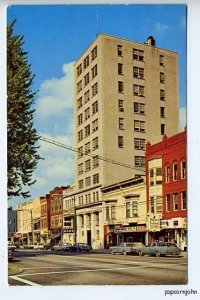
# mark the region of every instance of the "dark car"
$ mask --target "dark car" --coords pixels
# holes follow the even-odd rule
[[[85,243],[77,243],[73,245],[70,250],[76,252],[90,252],[92,249],[93,248],[89,245]]]
[[[14,250],[10,248],[8,248],[8,260],[9,262],[13,260],[14,256],[13,251],[14,253]]]

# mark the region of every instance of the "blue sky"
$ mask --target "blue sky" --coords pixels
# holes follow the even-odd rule
[[[97,19],[97,5],[51,5],[39,6],[34,5],[20,6],[11,6],[8,10],[8,23],[16,18],[15,32],[24,35],[25,49],[29,54],[29,61],[32,65],[32,71],[36,74],[33,90],[39,90],[35,103],[35,126],[39,134],[68,145],[73,145],[73,80],[72,67],[74,63],[96,37],[97,31],[140,42],[144,42],[150,34],[155,37],[157,47],[173,50],[179,52],[179,87],[181,128],[185,123],[186,89],[186,5],[172,5],[98,5],[98,23]],[[36,184],[30,188],[32,198],[45,195],[55,186],[66,185],[74,181],[74,153],[41,142],[40,154],[46,159],[40,162],[34,176],[37,180]],[[13,206],[25,200],[17,198],[9,202]]]

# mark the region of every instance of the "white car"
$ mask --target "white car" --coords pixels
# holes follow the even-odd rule
[[[42,244],[37,244],[35,245],[34,245],[33,249],[36,250],[44,250],[44,245]]]

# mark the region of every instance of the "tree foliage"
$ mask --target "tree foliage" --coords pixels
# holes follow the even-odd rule
[[[34,98],[36,93],[32,91],[32,87],[34,76],[31,71],[31,66],[28,61],[28,53],[23,50],[24,40],[23,35],[14,35],[14,29],[15,19],[7,28],[7,117],[8,123],[7,127],[8,147],[8,197],[17,196],[22,196],[25,198],[29,197],[29,186],[36,182],[31,178],[40,158],[38,151],[39,146],[37,144],[39,137],[37,134],[36,130],[33,126],[33,115],[35,110],[33,108]]]

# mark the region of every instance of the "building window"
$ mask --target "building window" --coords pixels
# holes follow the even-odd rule
[[[154,185],[154,169],[150,169],[150,181],[149,179],[150,186]]]
[[[95,46],[93,50],[91,52],[91,56],[92,62],[97,56],[97,46]]]
[[[91,73],[92,71],[92,79],[96,77],[97,75],[97,65],[96,65],[92,68]]]
[[[82,97],[81,97],[77,100],[77,104],[79,110],[82,106]]]
[[[178,166],[176,162],[174,163],[173,164],[173,181],[177,181],[178,177]]]
[[[87,103],[90,99],[90,95],[89,90],[84,94],[84,103]]]
[[[160,83],[163,83],[164,85],[165,81],[165,74],[162,72],[160,72]]]
[[[162,196],[158,196],[157,198],[156,196],[156,213],[162,213],[163,211]]]
[[[109,220],[110,216],[110,210],[108,205],[106,208],[106,220]]]
[[[117,48],[117,50],[118,56],[122,56],[123,54],[122,50],[123,52],[122,45],[118,45]]]
[[[144,115],[145,113],[145,104],[136,102],[134,102],[134,113],[140,114]]]
[[[77,68],[77,78],[82,72],[82,64],[80,64]]]
[[[144,79],[144,68],[136,67],[134,65],[133,70],[133,77],[136,78],[140,79]]]
[[[145,132],[145,121],[135,120],[134,121],[134,131],[137,132]]]
[[[85,86],[89,84],[89,73],[87,73],[84,77],[84,84]]]
[[[93,168],[97,168],[99,165],[99,160],[98,156],[99,155],[93,157]]]
[[[181,179],[185,179],[186,177],[186,163],[187,162],[183,161],[181,163]]]
[[[79,130],[81,131],[78,131],[78,142],[80,142],[83,138],[83,130]]]
[[[124,118],[119,118],[119,128],[120,130],[124,130]]]
[[[177,211],[178,209],[178,200],[177,193],[174,193],[173,196],[173,207],[174,211]]]
[[[88,107],[85,111],[85,121],[90,118],[90,108]]]
[[[90,124],[88,124],[85,128],[85,138],[89,136],[90,134]]]
[[[144,167],[145,165],[145,157],[141,156],[135,156],[135,167]]]
[[[93,115],[98,112],[98,101],[95,101],[92,105],[92,111]]]
[[[124,100],[118,100],[118,107],[119,111],[124,112]]]
[[[165,118],[165,107],[160,107],[160,116],[161,118]]]
[[[165,100],[165,90],[161,89],[160,92],[160,100]]]
[[[137,217],[138,215],[138,202],[137,201],[133,201],[132,204],[132,215],[133,217]]]
[[[91,163],[90,158],[89,160],[85,161],[85,172],[86,172],[90,171],[91,167]]]
[[[164,66],[164,56],[162,55],[161,54],[159,58],[160,66]]]
[[[124,140],[123,136],[118,136],[118,148],[123,148],[124,146]]]
[[[186,191],[182,191],[184,192],[181,192],[181,196],[182,210],[186,210],[187,208],[186,193]]]
[[[123,64],[119,63],[118,64],[118,75],[123,75]]]
[[[85,144],[85,154],[89,154],[90,152],[90,142],[89,142]]]
[[[78,165],[78,175],[84,174],[83,173],[83,163],[82,163]]]
[[[165,133],[165,124],[161,124],[161,135],[164,135]]]
[[[84,69],[86,69],[89,65],[89,55],[84,59],[83,66],[84,64]]]
[[[144,86],[140,85],[138,85],[134,84],[133,87],[133,94],[137,96],[144,97]]]
[[[97,173],[98,174],[94,174],[93,177],[93,184],[98,184],[99,182],[99,174]]]
[[[70,218],[68,217],[64,217],[64,225],[63,223],[64,227],[71,227],[72,226],[72,222],[70,221],[72,221],[70,216]]]
[[[84,157],[83,156],[83,147],[79,147],[78,150],[78,158]]]
[[[133,59],[136,60],[143,61],[144,59],[144,51],[137,49],[133,49]]]
[[[130,211],[131,213],[130,206],[130,202],[126,202],[126,218],[130,218]]]
[[[87,187],[91,185],[91,177],[87,177],[85,180],[85,186]],[[88,196],[89,196],[89,195],[88,194]]]
[[[96,137],[96,138],[92,140],[93,144],[93,150],[99,149],[98,148],[98,137]]]
[[[118,81],[118,91],[119,93],[123,93],[124,89],[123,82],[122,81]]]
[[[115,206],[111,206],[111,219],[115,219],[116,217],[115,210]]]
[[[150,212],[154,214],[155,210],[154,203],[154,197],[150,197]]]
[[[169,183],[170,179],[170,167],[168,164],[165,168],[165,182],[168,183]]]
[[[162,168],[156,168],[156,184],[162,184]]]
[[[134,148],[137,150],[145,150],[145,139],[138,138],[134,138]]]
[[[83,189],[83,180],[79,180],[81,181],[78,181],[78,185],[79,189]]]
[[[94,97],[98,92],[98,85],[96,82],[92,87],[92,97]]]
[[[78,126],[80,126],[83,122],[82,114],[78,115]]]
[[[96,195],[96,200],[99,201],[99,192],[97,190]]]
[[[77,93],[79,93],[82,89],[82,81],[79,81],[77,84]]]
[[[92,132],[94,132],[98,130],[98,119],[95,119],[92,123]]]

